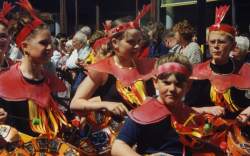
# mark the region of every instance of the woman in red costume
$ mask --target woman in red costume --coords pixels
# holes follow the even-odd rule
[[[2,9],[0,12],[0,71],[4,70],[9,68],[10,64],[12,64],[12,63],[9,58],[8,60],[5,56],[6,53],[9,45],[10,43],[10,38],[8,30],[9,24],[9,22],[5,16],[13,9],[13,6],[9,3],[4,1]],[[0,109],[0,122],[3,123],[7,115],[7,114],[1,107]]]
[[[209,50],[212,58],[206,62],[199,64],[195,65],[193,71],[191,78],[194,79],[193,85],[189,93],[186,98],[186,103],[190,104],[197,111],[202,114],[210,114],[214,116],[221,117],[227,121],[236,119],[241,126],[246,124],[250,117],[250,98],[249,94],[250,84],[249,78],[250,78],[249,72],[250,68],[250,64],[244,64],[241,66],[239,62],[229,57],[229,53],[234,49],[235,45],[235,35],[236,33],[235,28],[227,24],[221,24],[221,22],[226,13],[230,6],[223,6],[216,9],[216,20],[215,24],[209,27],[209,33],[208,40]],[[217,144],[219,146],[225,151],[229,146],[224,138],[224,140],[218,141]],[[243,126],[240,133],[250,135],[249,126]]]
[[[128,110],[136,107],[142,104],[149,92],[154,92],[153,88],[149,89],[148,84],[144,79],[148,78],[149,74],[153,69],[155,60],[146,59],[138,61],[136,58],[140,49],[141,33],[138,29],[139,27],[139,19],[151,8],[147,5],[134,21],[129,21],[125,18],[117,20],[113,22],[113,28],[106,28],[110,45],[115,54],[87,67],[89,74],[81,84],[78,89],[71,103],[71,109],[75,111],[80,111],[86,113],[87,117],[87,122],[91,124],[92,132],[95,132],[95,136],[101,135],[103,129],[104,129],[111,125],[111,136],[105,132],[102,136],[109,135],[109,138],[102,138],[105,142],[91,143],[95,144],[95,149],[99,154],[105,150],[110,150],[110,143],[114,138],[118,130],[121,120],[119,116],[126,114]],[[90,98],[100,96],[100,100],[96,101],[90,100]],[[109,114],[110,113],[119,117],[111,118]],[[93,133],[86,137],[93,139]],[[100,115],[99,111],[103,112],[107,115]],[[96,115],[89,115],[91,111]]]
[[[13,6],[9,3],[4,1],[2,10],[0,12],[0,71],[4,70],[5,69],[9,68],[10,65],[14,63],[13,62],[5,56],[8,50],[9,45],[10,47],[10,42],[9,27],[10,23],[6,17],[9,12],[13,9]]]
[[[37,136],[41,134],[46,136],[53,137],[57,135],[62,125],[67,125],[66,119],[62,112],[59,110],[58,105],[53,96],[54,93],[66,90],[65,86],[56,76],[52,75],[43,69],[43,65],[49,61],[52,53],[51,35],[47,26],[36,15],[28,0],[21,0],[16,3],[22,8],[29,13],[20,17],[17,21],[16,25],[12,25],[15,29],[14,35],[16,43],[22,52],[24,56],[21,62],[10,67],[10,69],[5,71],[0,74],[0,107],[4,109],[8,114],[4,123],[14,127],[21,132],[33,136]]]

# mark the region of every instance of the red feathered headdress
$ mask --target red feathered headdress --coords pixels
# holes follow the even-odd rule
[[[111,22],[113,21],[108,20],[103,24],[105,33],[107,34],[107,37],[102,37],[104,38],[99,39],[94,43],[93,48],[95,50],[99,48],[104,44],[107,44],[110,40],[111,37],[115,34],[119,32],[122,32],[128,29],[139,28],[140,24],[140,20],[151,8],[151,4],[147,5],[144,5],[142,10],[138,15],[135,20],[130,22],[119,25],[117,27],[111,28]]]
[[[35,11],[32,6],[29,2],[28,0],[18,0],[20,1],[16,2],[18,5],[24,9],[30,14],[33,19],[33,21],[25,25],[19,33],[16,38],[16,43],[19,48],[21,46],[21,42],[25,40],[28,35],[35,29],[42,24],[43,24],[43,21],[37,17]]]
[[[107,31],[108,37],[112,37],[115,34],[119,32],[122,32],[128,29],[139,28],[140,24],[140,20],[151,8],[151,4],[147,4],[149,5],[144,5],[142,11],[140,12],[139,13],[135,20],[130,22],[119,25],[118,26],[111,29],[111,26],[109,25],[104,25],[105,31],[106,33]]]
[[[109,42],[109,38],[105,37],[104,37],[102,38],[101,38],[95,41],[95,42],[92,48],[93,48],[95,52],[100,48],[103,46],[101,45],[104,45],[108,43]]]
[[[11,5],[12,4],[5,1],[4,3],[3,1],[3,6],[1,11],[0,12],[0,23],[1,23],[7,26],[9,25],[9,21],[4,17],[15,7]]]
[[[213,25],[209,27],[209,32],[214,31],[221,31],[225,32],[231,36],[234,37],[236,35],[236,31],[234,27],[230,25],[226,24],[221,24],[221,23],[229,9],[229,5],[223,5],[225,6],[216,7],[216,11],[215,24],[213,24]]]

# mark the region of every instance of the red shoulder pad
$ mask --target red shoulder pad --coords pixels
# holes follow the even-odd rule
[[[152,98],[152,99],[147,100],[139,107],[129,112],[129,114],[128,114],[131,119],[137,123],[145,125],[150,124],[156,123],[164,119],[169,116],[170,116],[171,113],[170,112],[165,105],[161,103],[157,100]]]
[[[202,80],[209,79],[210,76],[212,72],[209,66],[210,62],[210,60],[207,61],[203,63],[195,64],[193,67],[193,71],[191,76],[190,77],[191,79],[198,80]]]
[[[109,57],[107,58],[102,60],[94,64],[89,65],[85,68],[88,70],[94,70],[100,72],[107,73],[113,75],[116,79],[120,80],[123,84],[127,86],[132,84],[133,83],[138,80],[147,80],[151,78],[153,73],[154,65],[156,60],[154,59],[146,59],[136,60],[135,65],[136,63],[136,68],[121,68],[116,65],[113,59],[113,57]]]
[[[232,87],[234,87],[241,90],[249,90],[250,88],[250,80],[249,82],[250,76],[250,64],[248,63],[243,64],[240,69],[241,70],[234,72],[236,73],[224,74],[219,74],[213,73],[209,65],[210,61],[207,61],[207,62],[195,65],[193,69],[193,72],[190,78],[196,80],[204,80],[206,79],[210,81],[211,85],[215,87],[216,91],[223,93],[228,89]]]
[[[65,87],[63,83],[55,76],[49,75],[49,74],[45,72],[45,80],[44,82],[39,84],[40,85],[34,85],[30,83],[27,82],[23,77],[19,69],[19,64],[14,64],[10,69],[0,73],[0,97],[6,100],[11,101],[20,101],[29,99],[32,100],[42,108],[47,107],[50,103],[54,103],[54,101],[51,95],[51,93],[55,93],[57,92],[64,91]]]

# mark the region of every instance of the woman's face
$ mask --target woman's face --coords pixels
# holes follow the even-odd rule
[[[8,47],[10,43],[10,38],[9,36],[7,27],[1,24],[0,25],[0,53],[6,53],[8,49]]]
[[[129,29],[125,31],[124,34],[123,38],[121,40],[117,39],[112,39],[113,46],[115,51],[115,54],[119,57],[126,58],[130,59],[136,57],[141,47],[141,45],[142,35],[140,31],[136,29]]]
[[[38,64],[43,64],[47,63],[50,59],[52,55],[52,46],[51,35],[48,29],[42,29],[37,32],[31,37],[33,38],[28,39],[22,43],[23,50],[25,57],[29,57],[29,58],[33,63]]]
[[[232,41],[228,35],[223,32],[217,31],[213,31],[209,33],[208,42],[210,53],[211,54],[213,63],[217,63],[218,64],[222,63],[222,64],[227,62],[229,58],[229,54],[231,50],[232,51],[235,46],[235,42],[232,42]]]

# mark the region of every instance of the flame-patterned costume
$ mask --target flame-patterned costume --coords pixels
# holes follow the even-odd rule
[[[95,63],[87,66],[88,74],[91,77],[98,77],[94,74],[106,74],[108,78],[105,84],[100,86],[96,91],[92,97],[99,96],[102,101],[122,102],[126,105],[128,109],[132,109],[140,106],[147,96],[154,94],[154,90],[152,82],[146,82],[147,79],[151,78],[151,71],[153,70],[155,61],[154,59],[134,60],[134,67],[127,68],[118,66],[115,61],[113,56],[111,56]],[[86,155],[94,155],[106,153],[110,151],[111,145],[121,126],[123,122],[122,118],[116,116],[112,116],[108,113],[101,110],[100,111],[88,112],[86,113],[88,126],[85,130],[85,138],[81,142],[81,147],[85,152]],[[110,40],[114,34],[125,31],[128,29],[137,29],[139,26],[139,20],[148,12],[151,7],[150,5],[144,7],[135,20],[130,22],[119,25],[116,27],[112,28],[105,24],[105,29],[107,36],[97,41],[95,45],[94,49],[99,47],[103,44],[107,44]]]
[[[32,136],[36,136],[41,134],[50,137],[55,137],[59,132],[60,127],[63,125],[67,125],[66,119],[62,112],[60,111],[57,103],[52,96],[56,93],[62,91],[66,89],[62,81],[61,81],[55,76],[50,74],[44,70],[42,73],[45,78],[39,81],[35,81],[25,78],[22,74],[20,70],[20,63],[17,63],[8,70],[1,72],[0,77],[0,83],[1,85],[0,90],[1,106],[8,114],[7,118],[6,123],[18,129],[17,130]],[[43,21],[37,17],[34,10],[28,0],[20,0],[16,2],[19,6],[30,14],[32,20],[24,25],[16,36],[16,43],[18,47],[21,47],[21,44],[35,29],[43,24]],[[8,3],[4,2],[5,10],[3,9],[0,14],[0,18],[2,19],[2,16],[6,14],[6,10],[10,11],[13,7]],[[6,20],[4,20],[6,24]]]
[[[250,149],[249,137],[244,143],[242,143],[235,140],[241,137],[243,137],[242,133],[250,134],[249,128],[242,129],[241,133],[234,133],[241,128],[236,124],[235,119],[242,111],[250,106],[250,98],[249,94],[250,86],[249,80],[250,76],[249,72],[250,68],[250,64],[244,64],[242,65],[238,62],[228,57],[227,63],[221,65],[213,63],[212,59],[200,64],[195,65],[193,69],[193,73],[191,77],[194,81],[190,91],[186,97],[186,102],[191,106],[195,107],[218,106],[225,108],[225,114],[223,115],[223,119],[217,118],[212,117],[210,124],[211,136],[209,139],[203,135],[199,135],[199,137],[203,143],[205,142],[212,146],[209,151],[204,151],[205,147],[201,147],[198,151],[197,155],[203,155],[200,153],[198,153],[203,151],[203,154],[214,155],[221,153],[218,155],[225,155],[228,150],[232,155],[232,140],[236,141],[233,143],[237,144],[248,145],[249,147],[244,149],[242,148],[237,148],[235,151],[245,150],[245,152]],[[235,28],[227,24],[221,24],[221,22],[229,8],[229,6],[223,6],[216,9],[216,17],[215,24],[209,27],[209,32],[220,32],[224,34],[233,40],[236,34]],[[186,140],[185,145],[191,145],[190,141]],[[229,133],[235,136],[235,139],[229,137]],[[227,138],[230,138],[230,142],[227,142]],[[236,129],[234,132],[230,131]],[[235,120],[232,123],[231,120]]]
[[[62,81],[55,76],[48,73],[44,71],[45,78],[40,81],[32,81],[28,79],[24,78],[19,69],[19,64],[15,64],[8,70],[1,73],[0,78],[0,88],[1,106],[8,114],[6,124],[14,127],[18,130],[22,132],[32,136],[36,136],[42,134],[47,135],[53,137],[57,135],[61,126],[63,125],[67,125],[66,119],[62,112],[59,110],[57,102],[53,99],[52,94],[58,92],[64,91],[66,89]]]

